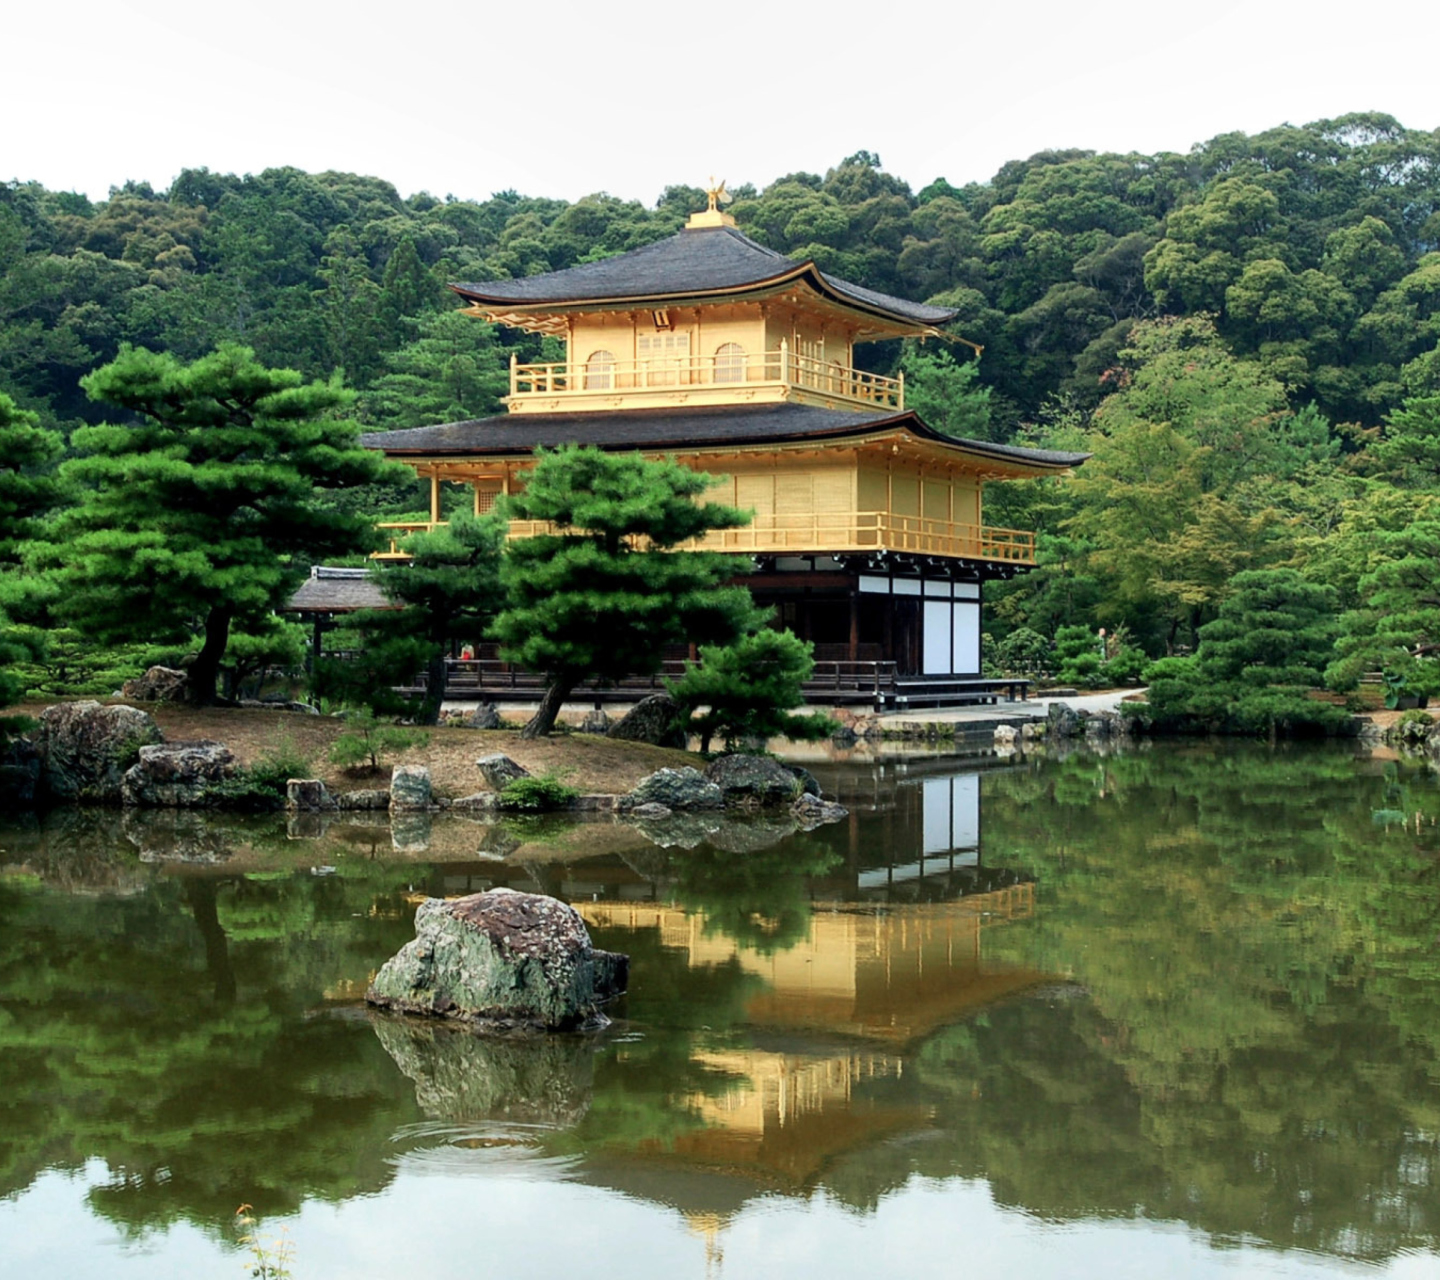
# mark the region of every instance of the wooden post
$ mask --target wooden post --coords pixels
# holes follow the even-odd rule
[[[438,524],[440,520],[441,503],[440,498],[440,482],[438,473],[431,472],[430,481],[430,519],[432,524]]]
[[[859,594],[858,589],[852,588],[849,592],[849,630],[848,653],[849,661],[853,663],[858,660],[859,628]]]

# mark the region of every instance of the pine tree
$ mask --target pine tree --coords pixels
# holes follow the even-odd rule
[[[553,451],[537,450],[537,462],[523,493],[508,499],[508,515],[552,524],[555,531],[517,539],[508,544],[500,572],[508,603],[491,628],[507,658],[545,676],[548,684],[539,710],[523,730],[526,737],[546,736],[570,692],[584,680],[608,681],[658,671],[666,643],[726,644],[760,625],[761,617],[743,586],[725,585],[739,571],[735,558],[716,553],[675,551],[680,545],[712,530],[739,527],[748,517],[730,507],[696,502],[709,488],[709,478],[671,460],[656,461],[571,446]]]
[[[12,625],[12,618],[32,593],[33,582],[20,571],[18,561],[23,545],[34,534],[34,518],[52,505],[56,497],[54,479],[44,468],[60,453],[60,439],[55,433],[40,429],[38,415],[20,409],[10,397],[0,393],[0,708],[13,704],[24,690],[11,669],[16,664],[33,660],[40,654],[39,632]],[[15,728],[16,722],[0,720],[0,741],[5,735],[7,726]]]
[[[1336,593],[1331,587],[1308,582],[1292,569],[1242,571],[1230,581],[1231,592],[1214,620],[1199,629],[1200,643],[1194,658],[1163,659],[1148,671],[1150,712],[1160,723],[1201,725],[1246,731],[1333,727],[1346,716],[1340,708],[1312,699],[1309,692],[1322,683],[1322,673],[1334,650]]]
[[[404,546],[413,558],[382,573],[381,588],[395,607],[359,612],[349,624],[360,635],[360,653],[345,660],[323,660],[317,671],[316,689],[321,696],[367,706],[375,714],[404,713],[423,723],[436,724],[446,690],[446,653],[455,641],[478,640],[498,610],[502,598],[499,567],[506,529],[504,517],[457,514],[448,525],[412,536]],[[426,694],[417,706],[393,691],[422,669],[427,672]]]
[[[83,380],[88,395],[128,410],[129,421],[77,430],[71,442],[81,455],[62,465],[61,477],[75,492],[77,504],[58,519],[44,559],[56,568],[59,590],[56,612],[94,639],[172,642],[203,633],[203,642],[190,670],[191,699],[211,703],[233,624],[263,628],[265,617],[281,605],[316,560],[368,550],[375,534],[368,517],[323,505],[322,488],[370,483],[399,469],[357,444],[358,425],[342,416],[353,397],[336,383],[305,382],[295,371],[265,368],[246,347],[227,345],[187,366],[166,355],[130,348]]]
[[[823,714],[793,714],[795,708],[803,704],[803,685],[814,669],[813,646],[788,632],[766,628],[738,639],[731,645],[701,649],[699,664],[691,665],[681,679],[666,686],[679,705],[687,728],[700,735],[702,752],[709,752],[712,736],[724,737],[727,752],[744,740],[762,740],[781,735],[801,741],[817,741],[835,730],[835,722]]]

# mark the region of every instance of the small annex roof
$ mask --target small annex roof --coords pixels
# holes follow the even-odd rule
[[[393,603],[384,594],[374,575],[366,568],[343,568],[324,566],[312,566],[310,577],[297,589],[283,609],[287,612],[321,614],[346,613],[366,609],[393,608]]]
[[[419,428],[362,435],[361,444],[398,458],[513,456],[568,444],[588,445],[611,451],[629,450],[662,451],[835,441],[891,430],[906,431],[918,439],[954,448],[974,456],[1042,471],[1060,471],[1083,463],[1090,455],[958,439],[933,430],[915,412],[890,410],[862,413],[785,402],[742,406],[664,408],[606,412],[505,415]]]
[[[469,301],[486,309],[574,308],[581,305],[676,304],[700,298],[758,292],[803,280],[819,294],[895,323],[931,327],[952,320],[956,310],[912,302],[847,282],[820,270],[813,261],[795,261],[752,240],[731,226],[687,228],[674,235],[621,255],[544,274],[513,279],[453,284],[449,287]]]

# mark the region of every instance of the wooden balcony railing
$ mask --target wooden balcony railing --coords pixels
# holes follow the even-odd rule
[[[521,364],[511,361],[509,394],[512,402],[560,397],[580,399],[654,393],[668,397],[694,388],[723,394],[731,389],[748,397],[762,388],[800,387],[824,397],[875,407],[904,410],[904,380],[862,371],[841,363],[792,352],[783,341],[777,350],[753,353],[675,355],[649,359]]]
[[[714,532],[679,548],[753,554],[855,553],[881,550],[1034,565],[1035,537],[1033,532],[878,512],[829,514],[757,515],[749,526]],[[407,559],[401,544],[408,534],[437,528],[436,522],[389,522],[378,525],[390,538],[389,550],[375,554],[377,559]],[[520,538],[555,532],[546,522],[515,520],[510,522],[509,538]]]

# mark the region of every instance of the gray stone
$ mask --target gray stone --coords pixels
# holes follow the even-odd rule
[[[129,806],[190,808],[203,807],[218,802],[217,789],[237,771],[233,753],[223,745],[209,740],[148,745],[140,748],[138,761],[125,774],[122,780],[122,802]]]
[[[649,803],[656,803],[673,810],[717,808],[723,805],[724,797],[720,787],[689,766],[678,769],[663,768],[647,776],[626,797],[628,808],[633,808]]]
[[[996,727],[993,732],[994,743],[998,745],[1012,746],[1018,738],[1017,730],[1013,726],[1003,724]]]
[[[1065,703],[1051,703],[1047,710],[1047,726],[1048,736],[1061,740],[1074,736],[1081,731],[1081,721],[1075,710]]]
[[[300,812],[318,812],[334,808],[336,804],[329,795],[324,783],[318,779],[287,779],[286,810]]]
[[[468,718],[468,727],[479,730],[496,730],[502,728],[502,723],[500,715],[495,705],[489,702],[481,702]]]
[[[666,819],[672,816],[673,810],[662,804],[654,802],[649,802],[639,805],[630,810],[630,816],[635,819],[646,820]]]
[[[677,726],[679,706],[668,694],[654,694],[643,699],[633,707],[629,713],[608,729],[607,736],[613,739],[644,742],[654,745],[684,749],[686,745],[685,731]]]
[[[124,773],[138,760],[140,747],[163,742],[163,736],[150,714],[129,706],[103,706],[96,700],[50,706],[42,712],[34,740],[40,759],[40,793],[54,800],[88,803],[121,803]]]
[[[610,717],[601,709],[596,708],[587,713],[578,727],[578,732],[592,734],[607,734],[611,725]]]
[[[817,779],[806,769],[800,766],[790,765],[789,770],[796,777],[800,784],[801,794],[813,796],[818,798],[822,796],[822,789]]]
[[[359,789],[341,793],[335,797],[335,807],[342,810],[383,810],[388,808],[390,803],[390,792],[384,789]]]
[[[787,804],[793,801],[802,790],[802,782],[792,770],[770,757],[744,754],[722,755],[708,764],[704,776],[719,788],[726,805],[759,806]]]
[[[120,696],[139,701],[161,701],[176,702],[185,700],[189,676],[185,671],[157,665],[150,668],[141,677],[123,682]]]
[[[836,803],[826,801],[813,795],[802,794],[791,807],[791,811],[804,830],[812,830],[819,826],[844,819],[849,815],[848,809]]]
[[[493,753],[481,757],[475,761],[487,786],[497,793],[512,781],[532,776],[528,770],[503,753]]]
[[[574,909],[553,898],[497,889],[455,900],[427,899],[416,911],[416,937],[381,968],[366,995],[371,1004],[401,1012],[464,1019],[495,1028],[573,1029],[598,1020],[600,1003],[626,989],[629,957],[594,950],[583,921]]]
[[[836,746],[843,749],[855,746],[859,740],[859,736],[853,727],[843,724],[832,733],[830,740]]]
[[[421,765],[396,765],[392,771],[389,804],[391,811],[427,810],[432,804],[432,782],[429,768]]]
[[[458,798],[452,801],[451,808],[456,810],[489,812],[498,808],[498,793],[486,791]]]

